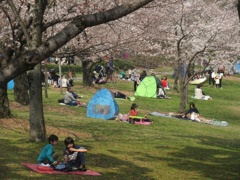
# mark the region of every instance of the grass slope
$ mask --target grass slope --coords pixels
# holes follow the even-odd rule
[[[65,137],[70,136],[74,138],[77,144],[84,146],[89,150],[86,155],[87,163],[87,167],[101,173],[102,177],[94,177],[94,179],[189,179],[239,179],[239,151],[240,137],[239,133],[240,125],[239,101],[240,97],[239,88],[239,78],[228,77],[223,79],[223,89],[217,89],[204,84],[203,91],[207,94],[213,97],[213,101],[205,101],[189,99],[194,102],[202,115],[207,118],[213,118],[229,122],[229,126],[224,127],[195,123],[189,121],[169,119],[162,117],[147,116],[155,121],[151,126],[144,126],[118,122],[113,120],[108,121],[96,119],[86,118],[86,109],[82,108],[62,106],[58,105],[57,100],[63,97],[59,90],[51,87],[48,89],[49,98],[43,98],[44,106],[45,121],[48,135],[53,133],[59,136],[60,140],[54,150],[61,154],[64,145],[63,141]],[[0,179],[93,179],[93,177],[87,177],[71,175],[46,175],[33,172],[20,165],[21,162],[26,162],[37,163],[37,158],[40,151],[46,142],[35,143],[28,140],[29,130],[28,118],[29,116],[29,109],[13,102],[13,92],[9,90],[9,97],[11,101],[11,109],[16,118],[11,119],[0,119],[0,136],[1,154]],[[153,111],[166,112],[177,112],[179,104],[179,94],[169,90],[167,94],[173,98],[170,100],[164,100],[136,97],[135,102],[139,105],[140,113],[146,115]],[[118,90],[125,93],[130,96],[133,95],[133,83],[128,81],[119,81],[115,84],[109,84],[93,87],[95,88],[82,87],[80,81],[76,82],[74,88],[76,92],[81,94],[85,97],[81,100],[87,103],[95,92],[100,88],[105,87]],[[124,114],[128,112],[132,102],[127,100],[117,100],[120,108],[120,112]],[[193,94],[195,86],[189,86],[189,97]],[[169,79],[171,84],[173,79]]]

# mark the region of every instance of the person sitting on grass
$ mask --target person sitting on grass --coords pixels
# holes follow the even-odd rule
[[[72,87],[68,87],[64,98],[64,102],[66,105],[75,106],[81,106],[84,104],[81,102],[75,97],[78,97],[71,92],[73,92]]]
[[[197,99],[208,100],[212,100],[212,98],[211,97],[204,94],[201,88],[201,85],[197,85],[196,89],[195,87],[195,91],[194,98]]]
[[[53,135],[50,135],[48,139],[49,143],[50,144],[45,145],[41,152],[40,153],[40,154],[37,160],[40,163],[47,164],[56,166],[58,163],[57,158],[58,160],[59,155],[58,154],[54,152],[54,146],[56,146],[58,142],[58,138],[57,136],[52,134]]]
[[[186,118],[188,114],[190,114],[190,118],[187,119],[192,119],[190,120],[199,122],[202,121],[198,118],[199,116],[199,112],[197,108],[196,108],[194,103],[192,101],[189,106],[189,108],[187,112],[181,117]]]
[[[167,78],[167,76],[164,76],[161,81],[162,85],[164,89],[168,89],[169,90],[170,89],[169,86]]]
[[[68,163],[72,166],[76,167],[79,171],[86,171],[85,157],[84,154],[88,150],[78,145],[74,144],[74,140],[70,137],[67,137],[64,141],[65,147],[63,151],[64,158],[64,162]]]
[[[135,109],[138,107],[136,103],[132,103],[130,110],[129,116],[138,116],[138,113],[140,111]],[[146,118],[146,116],[145,116],[141,118],[133,118],[135,117],[131,118],[133,121],[140,121],[141,119],[145,121],[146,122],[152,122],[152,120]]]

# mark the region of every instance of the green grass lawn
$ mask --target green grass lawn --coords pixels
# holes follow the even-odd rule
[[[43,98],[44,104],[44,112],[48,135],[53,133],[59,136],[59,143],[54,149],[61,154],[64,146],[63,141],[65,137],[70,136],[74,138],[76,143],[81,145],[88,149],[88,153],[86,153],[87,167],[102,174],[102,177],[87,177],[72,175],[51,175],[39,174],[27,169],[19,163],[24,162],[37,163],[37,158],[41,149],[47,142],[40,142],[38,143],[29,141],[28,119],[29,115],[29,111],[28,107],[23,107],[13,103],[13,93],[9,90],[9,97],[13,104],[11,110],[15,117],[14,119],[0,119],[0,137],[1,152],[0,179],[105,179],[144,179],[240,179],[239,166],[240,148],[240,114],[239,110],[240,104],[240,78],[226,77],[223,81],[223,89],[217,89],[210,86],[206,83],[202,88],[205,93],[213,97],[213,101],[194,100],[190,98],[194,91],[195,86],[189,86],[189,102],[193,101],[199,110],[201,115],[207,118],[227,121],[230,126],[224,127],[195,123],[190,121],[169,119],[162,117],[158,117],[147,115],[153,111],[177,113],[179,105],[179,95],[171,90],[167,91],[172,100],[166,100],[136,97],[135,102],[138,104],[141,115],[146,115],[155,121],[151,126],[135,125],[114,121],[116,120],[103,120],[86,118],[86,108],[69,107],[58,105],[57,100],[64,96],[59,90],[50,87],[48,91],[49,98]],[[110,84],[92,87],[82,87],[81,81],[75,82],[74,90],[84,96],[82,101],[87,103],[95,92],[100,88],[105,87],[112,89],[116,89],[130,96],[133,95],[133,83],[128,81],[122,81],[118,80],[115,84]],[[132,102],[127,100],[116,100],[120,108],[120,113],[124,114],[128,113]],[[173,84],[173,79],[169,78],[170,83]]]

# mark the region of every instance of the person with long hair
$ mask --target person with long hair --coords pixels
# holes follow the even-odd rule
[[[186,118],[189,113],[190,115],[189,119],[192,119],[190,120],[199,122],[202,121],[198,118],[199,116],[199,112],[194,103],[192,101],[189,106],[189,108],[185,114],[184,113],[183,118]]]

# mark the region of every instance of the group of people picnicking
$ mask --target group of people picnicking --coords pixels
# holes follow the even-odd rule
[[[107,83],[108,79],[114,82],[113,77],[114,69],[115,67],[111,58],[107,61],[107,65],[106,68],[101,65],[96,66],[92,74],[92,79],[94,83],[99,84],[103,84]],[[140,83],[147,75],[146,69],[141,72],[143,73],[137,73],[137,71],[133,69],[128,70],[128,75],[126,75],[126,70],[122,71],[120,77],[120,78],[129,79],[134,82],[133,85],[134,91],[136,91],[137,87]],[[66,94],[64,98],[64,103],[68,105],[77,106],[87,105],[78,100],[83,96],[76,95],[73,91],[72,86],[68,86]],[[211,68],[208,72],[209,76],[209,84],[216,85],[216,88],[222,88],[222,79],[224,75],[224,74],[223,70],[213,71]],[[167,96],[165,91],[170,89],[170,86],[168,82],[167,76],[161,77],[161,81],[157,88],[157,97],[160,98],[166,98]],[[201,88],[201,85],[197,85],[196,89],[195,87],[193,98],[197,99],[208,100],[212,100],[212,97],[204,93]],[[134,99],[122,93],[117,91],[113,91],[112,93],[114,98],[120,98],[134,100],[135,98]],[[190,110],[193,105],[195,109],[195,104],[190,104]],[[97,73],[99,75],[96,77]],[[104,77],[106,77],[105,79],[104,81]],[[194,112],[197,114],[199,113]],[[192,114],[191,111],[190,114]],[[153,75],[155,74],[150,74]],[[194,118],[189,118],[192,119]]]
[[[40,166],[46,166],[51,167],[55,169],[59,164],[64,163],[71,167],[71,170],[77,170],[85,172],[87,170],[86,167],[85,154],[87,151],[87,149],[74,143],[73,137],[69,137],[65,138],[64,142],[63,153],[62,155],[64,159],[63,162],[59,161],[59,153],[58,153],[54,151],[54,147],[58,144],[59,139],[57,135],[53,134],[48,137],[48,144],[44,146],[39,155],[37,159],[37,160],[40,164]]]
[[[68,73],[69,74],[65,74],[61,76],[61,79],[60,77],[55,71],[55,69],[51,69],[46,75],[48,80],[48,84],[52,85],[52,87],[56,88],[60,88],[60,86],[63,88],[68,88],[66,87],[74,86],[73,81],[73,75],[72,75],[73,73],[71,69]],[[42,85],[46,84],[45,83],[45,73],[42,69],[41,73]]]

